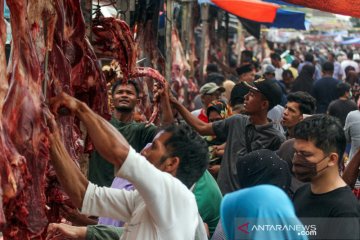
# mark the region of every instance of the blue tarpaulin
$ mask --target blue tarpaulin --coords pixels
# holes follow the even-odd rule
[[[264,24],[269,27],[280,28],[290,28],[300,30],[306,30],[305,23],[305,13],[296,11],[291,11],[282,9],[278,9],[277,12],[275,20],[272,24]]]
[[[263,1],[277,4],[282,5],[297,7],[303,7],[301,6],[300,6],[292,4],[279,0],[263,0]]]
[[[345,40],[347,41],[342,41],[341,44],[346,45],[356,44],[360,44],[360,38],[353,38],[355,39]]]
[[[10,16],[9,8],[8,7],[4,1],[4,7],[5,5],[4,10],[4,16],[5,18],[9,18]]]

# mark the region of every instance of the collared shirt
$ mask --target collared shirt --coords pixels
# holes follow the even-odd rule
[[[248,128],[249,140],[249,146],[251,147],[251,151],[262,149],[276,150],[280,147],[281,143],[285,141],[285,136],[278,130],[274,126],[273,122],[263,125],[255,125],[251,124],[248,116],[238,114],[221,121],[213,122],[213,129],[218,139],[226,142],[226,146],[222,162],[217,181],[221,191],[224,194],[238,190],[240,187],[238,181],[236,165],[237,155],[243,156],[248,153],[245,136],[246,128]]]
[[[204,225],[199,216],[196,202],[193,193],[183,184],[176,178],[167,173],[161,171],[155,167],[133,149],[131,147],[129,153],[121,168],[117,171],[116,175],[126,179],[133,183],[136,188],[134,191],[129,191],[97,186],[91,183],[88,185],[82,205],[82,213],[119,219],[127,223],[120,240],[131,239],[146,240],[170,239],[174,240],[195,239],[195,234],[200,229],[203,233]]]

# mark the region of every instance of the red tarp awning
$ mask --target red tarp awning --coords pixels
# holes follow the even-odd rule
[[[274,21],[276,14],[277,10],[279,7],[278,5],[255,0],[211,0],[214,4],[228,12],[240,17],[243,18],[259,22],[270,23]]]
[[[323,11],[334,13],[351,16],[355,17],[360,18],[360,5],[358,0],[281,0],[285,2],[303,6],[306,7],[316,9]]]

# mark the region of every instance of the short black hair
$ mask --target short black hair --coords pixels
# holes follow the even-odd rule
[[[325,72],[330,72],[328,73],[332,72],[330,73],[334,72],[334,64],[331,62],[325,62],[322,67],[322,71]]]
[[[218,66],[214,63],[210,63],[208,64],[207,64],[206,68],[206,72],[207,74],[215,72],[219,72]]]
[[[304,59],[305,61],[309,62],[313,62],[314,61],[314,57],[312,53],[306,53]]]
[[[251,62],[253,57],[253,52],[249,50],[243,50],[241,53],[241,58],[245,58],[240,60],[244,61],[243,60],[245,59],[247,62]]]
[[[353,53],[354,52],[350,51],[348,52],[347,53],[347,57],[349,60],[353,60]]]
[[[288,102],[295,102],[299,104],[299,109],[302,115],[303,114],[314,114],[316,109],[316,99],[309,94],[309,93],[301,91],[296,91],[298,92],[293,92],[288,94],[287,99]]]
[[[287,75],[291,76],[292,78],[293,76],[293,72],[292,74],[291,70],[287,69],[283,71],[282,75],[283,77]]]
[[[140,89],[138,83],[133,79],[129,79],[128,81],[127,79],[127,84],[130,84],[134,86],[136,92],[136,96],[139,97],[140,91]],[[123,84],[125,82],[122,80],[117,80],[112,86],[111,92],[113,97],[115,91],[118,86]]]
[[[346,145],[346,138],[343,129],[342,125],[338,119],[334,117],[328,115],[322,114],[317,114],[304,119],[297,124],[294,129],[294,135],[295,139],[300,139],[308,141],[312,141],[316,147],[322,150],[326,154],[336,151],[339,157],[338,164],[340,171],[342,167],[342,160]]]
[[[280,62],[281,58],[280,55],[277,53],[271,53],[270,56],[271,59],[279,60]]]
[[[179,125],[171,125],[163,130],[171,134],[170,138],[166,141],[165,146],[172,156],[179,157],[180,161],[179,166],[176,173],[176,177],[184,184],[189,188],[196,182],[197,182],[204,173],[208,166],[209,159],[209,155],[208,148],[206,141],[196,132],[189,126],[183,123]]]
[[[225,78],[223,74],[215,72],[211,72],[213,73],[208,74],[205,80],[206,83],[210,83],[212,82],[218,85],[218,86],[222,86],[222,85],[225,80]]]
[[[291,64],[292,67],[297,68],[298,68],[298,67],[300,63],[301,62],[297,59],[294,59]]]
[[[333,52],[331,52],[327,53],[332,56],[334,58],[336,58],[336,54]]]
[[[336,87],[337,91],[338,97],[344,96],[346,92],[349,92],[351,88],[351,85],[347,83],[341,82],[339,83],[338,83]]]

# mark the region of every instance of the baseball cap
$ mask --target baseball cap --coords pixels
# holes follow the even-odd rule
[[[271,64],[269,64],[265,67],[264,74],[269,73],[270,73],[274,74],[276,70],[274,66]]]
[[[280,103],[282,98],[282,91],[278,83],[273,79],[267,79],[261,78],[251,83],[245,82],[240,83],[242,84],[251,90],[257,91],[263,94],[269,102],[269,110]]]
[[[207,83],[203,85],[200,89],[200,94],[203,95],[207,94],[211,94],[219,90],[220,92],[224,92],[225,90],[225,88],[219,86],[212,82],[211,83]]]

